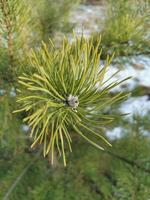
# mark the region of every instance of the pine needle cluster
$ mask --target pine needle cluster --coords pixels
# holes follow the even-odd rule
[[[22,111],[27,113],[27,117],[24,118],[24,122],[27,122],[31,128],[31,137],[33,137],[33,142],[32,147],[39,143],[43,145],[43,152],[45,157],[50,151],[52,158],[52,164],[55,149],[55,147],[63,158],[64,165],[66,165],[66,156],[65,152],[68,146],[69,150],[72,151],[71,145],[72,141],[71,134],[72,136],[71,130],[78,134],[90,143],[103,151],[103,147],[98,144],[97,140],[98,138],[110,145],[110,143],[106,140],[102,134],[102,127],[107,122],[112,120],[112,117],[103,114],[102,111],[107,107],[123,99],[127,96],[121,92],[112,97],[109,94],[111,89],[115,87],[123,81],[110,81],[111,77],[106,80],[105,77],[109,67],[110,59],[108,58],[104,66],[100,68],[100,56],[99,49],[100,41],[97,41],[97,46],[94,48],[92,40],[87,40],[82,37],[78,39],[75,35],[75,40],[72,44],[65,38],[60,49],[55,48],[55,46],[51,40],[50,50],[44,42],[42,46],[38,51],[33,51],[30,60],[31,70],[19,77],[19,90],[18,103],[22,106],[16,112]],[[90,138],[94,136],[96,137],[96,141]]]

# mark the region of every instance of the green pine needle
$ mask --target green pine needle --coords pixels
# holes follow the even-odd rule
[[[111,59],[108,58],[104,66],[105,67],[100,67],[100,57],[99,50],[100,41],[97,41],[97,46],[93,47],[93,40],[88,40],[83,37],[80,38],[74,37],[75,42],[71,43],[64,37],[63,43],[60,49],[56,49],[54,43],[49,50],[44,42],[39,51],[32,51],[30,61],[32,68],[29,72],[19,77],[19,88],[18,103],[20,106],[16,112],[26,111],[27,117],[23,120],[28,123],[31,128],[31,136],[34,140],[31,147],[38,143],[43,144],[43,153],[45,157],[50,151],[53,164],[54,152],[57,149],[60,156],[62,156],[65,167],[66,165],[66,153],[67,148],[72,152],[71,144],[72,142],[71,135],[73,130],[87,141],[98,148],[104,150],[98,143],[98,139],[102,140],[111,147],[111,145],[104,137],[102,134],[102,127],[106,122],[110,122],[113,118],[102,114],[102,110],[111,105],[127,97],[122,92],[112,97],[109,94],[111,89],[117,86],[121,82],[115,81],[110,84],[110,79],[104,80],[106,74],[108,70]],[[93,137],[95,137],[96,143]]]

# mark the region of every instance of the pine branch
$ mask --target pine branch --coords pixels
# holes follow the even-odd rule
[[[75,42],[71,43],[64,37],[63,43],[60,49],[57,49],[51,41],[51,49],[44,43],[38,51],[31,51],[31,68],[32,73],[28,72],[19,77],[19,93],[17,102],[20,108],[14,112],[20,112],[24,111],[29,115],[23,120],[28,123],[31,128],[31,132],[30,136],[35,138],[31,147],[33,147],[37,144],[43,144],[43,153],[45,157],[51,151],[52,162],[53,164],[55,148],[63,159],[64,164],[66,167],[66,154],[65,154],[67,147],[71,153],[72,151],[71,146],[72,140],[70,132],[70,128],[73,130],[83,138],[90,143],[101,150],[105,150],[97,142],[99,138],[108,145],[111,146],[111,145],[102,134],[102,129],[101,125],[103,126],[105,122],[110,122],[110,117],[106,115],[103,118],[101,114],[102,110],[111,105],[122,100],[129,95],[121,92],[111,97],[110,94],[110,90],[120,84],[127,79],[120,81],[109,82],[113,76],[106,80],[104,79],[110,64],[111,59],[108,58],[104,67],[99,67],[100,55],[98,52],[100,41],[97,41],[97,47],[93,47],[93,40],[87,40],[83,37],[79,38],[75,37]]]
[[[124,157],[110,151],[106,150],[104,152],[115,158],[120,160],[120,161],[124,162],[133,167],[134,167],[134,166],[143,171],[147,173],[150,173],[150,169],[148,169],[142,166],[135,161],[131,160],[128,159]]]
[[[16,74],[18,73],[17,69],[19,69],[21,64],[21,67],[25,61],[26,64],[26,58],[28,54],[29,49],[34,46],[36,42],[35,41],[39,39],[37,33],[36,38],[35,40],[34,37],[34,32],[38,32],[37,30],[36,21],[33,17],[31,11],[31,5],[29,4],[24,0],[0,0],[0,25],[1,39],[1,43],[0,45],[3,52],[6,52],[6,57],[9,61],[9,70],[8,70],[11,81],[12,80],[16,78]]]
[[[33,160],[27,165],[19,175],[17,178],[10,187],[6,193],[2,200],[8,200],[8,199],[10,195],[13,191],[15,188],[19,183],[23,177],[34,163],[37,161],[41,152],[41,149],[40,149]]]
[[[86,176],[83,176],[83,179],[85,182],[89,187],[92,193],[94,191],[100,198],[105,199],[104,193],[102,192],[100,188],[96,183],[95,181]]]
[[[0,4],[2,13],[3,13],[4,19],[3,19],[5,24],[7,37],[8,49],[8,53],[11,66],[12,68],[14,65],[14,47],[13,42],[12,27],[10,16],[10,12],[8,4],[8,0],[0,0]]]
[[[30,163],[26,166],[28,167],[25,167],[21,173],[14,182],[9,189],[3,198],[3,200],[7,200],[12,192],[13,192],[14,189],[23,177],[27,171],[28,171],[31,166],[32,166],[33,162]]]

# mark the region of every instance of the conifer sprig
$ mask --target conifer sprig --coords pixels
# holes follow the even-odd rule
[[[32,51],[30,61],[32,68],[33,69],[19,77],[19,94],[17,102],[22,106],[16,112],[24,111],[29,115],[23,119],[28,123],[31,128],[31,135],[34,139],[32,147],[38,143],[43,144],[43,152],[45,157],[50,152],[52,156],[52,164],[55,147],[57,149],[60,155],[62,155],[64,164],[66,166],[66,153],[67,146],[71,152],[72,150],[71,146],[72,140],[72,130],[81,136],[90,143],[103,151],[103,147],[98,144],[98,139],[102,140],[110,146],[112,145],[106,140],[102,134],[102,126],[107,122],[112,120],[112,116],[103,115],[102,110],[111,105],[123,99],[127,96],[121,92],[111,97],[109,94],[111,89],[115,87],[123,81],[116,81],[110,82],[110,80],[106,81],[105,78],[111,60],[108,57],[104,67],[100,67],[100,56],[99,49],[100,41],[97,41],[97,46],[94,48],[92,40],[87,40],[83,37],[79,38],[75,36],[75,40],[72,44],[65,38],[60,49],[56,49],[51,40],[51,48],[49,49],[44,42],[39,51]]]
[[[32,15],[31,14],[31,6],[24,0],[0,0],[0,41],[1,39],[0,48],[3,50],[3,54],[5,51],[9,61],[10,73],[12,77],[18,65],[17,64],[22,62],[23,59],[32,45],[33,41],[33,26],[35,30],[36,33],[36,23],[35,23]],[[37,33],[36,36],[37,38]]]

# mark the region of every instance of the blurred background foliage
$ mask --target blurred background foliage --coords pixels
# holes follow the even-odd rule
[[[107,3],[107,11],[106,18],[103,23],[103,27],[101,32],[95,34],[95,37],[99,37],[99,33],[101,35],[102,41],[102,47],[103,51],[102,55],[105,59],[108,54],[112,55],[115,51],[115,56],[121,56],[125,55],[125,56],[150,53],[150,37],[149,33],[150,19],[150,11],[149,0],[142,1],[132,0],[131,1],[127,0],[108,0]]]
[[[83,1],[75,0],[56,0],[58,1],[34,0],[23,1],[17,0],[0,0],[0,199],[5,200],[9,199],[12,200],[64,200],[62,199],[83,200],[148,200],[150,196],[150,131],[149,123],[150,119],[150,114],[142,115],[135,115],[129,120],[124,116],[122,120],[119,116],[112,125],[105,127],[110,131],[115,127],[122,126],[122,137],[116,138],[111,141],[113,148],[106,148],[105,152],[99,151],[78,137],[74,137],[73,152],[70,156],[68,153],[69,163],[65,169],[56,154],[54,166],[51,166],[49,157],[43,159],[39,145],[34,149],[30,148],[31,141],[28,127],[22,123],[23,114],[17,115],[11,114],[16,107],[16,78],[24,70],[30,70],[25,67],[28,61],[30,48],[39,48],[42,40],[48,42],[49,37],[53,38],[59,45],[62,35],[67,34],[73,30],[74,26],[70,20],[71,13],[74,9],[82,4],[91,5],[104,4],[107,11],[105,18],[102,23],[102,29],[98,31],[93,35],[97,38],[101,33],[102,54],[102,58],[105,59],[107,54],[113,55],[114,50],[116,56],[124,56],[139,54],[145,54],[149,55],[150,51],[149,38],[150,17],[149,15],[149,0],[94,0]],[[133,95],[149,94],[149,88],[144,89],[141,85],[133,91]],[[114,109],[114,113],[120,116],[117,110],[118,104]],[[111,112],[108,108],[107,112]]]
[[[71,31],[73,27],[71,23],[69,23],[69,15],[72,9],[76,6],[79,1],[80,0],[71,0],[73,1],[67,0],[59,0],[55,1],[49,0],[39,0],[38,2],[35,0],[33,0],[34,5],[37,15],[38,21],[39,19],[39,24],[42,35],[42,40],[46,41],[44,42],[48,41],[49,37],[53,37],[56,32],[61,31],[65,33]]]

